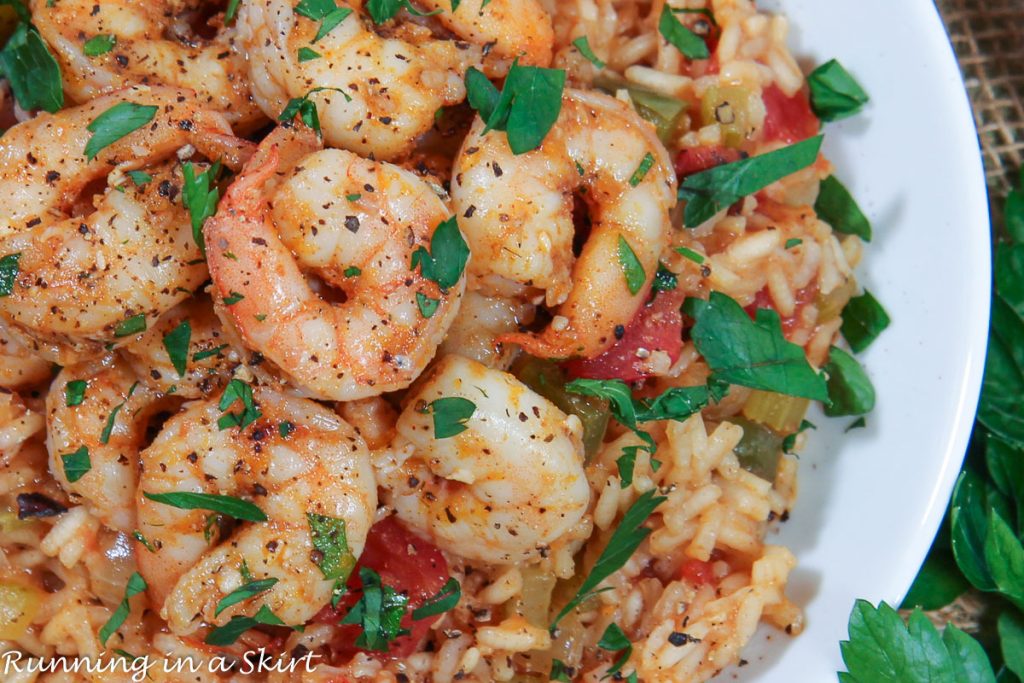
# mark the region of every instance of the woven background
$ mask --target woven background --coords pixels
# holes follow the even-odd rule
[[[1019,170],[1024,164],[1024,0],[937,0],[958,56],[968,91],[973,105],[984,155],[988,184],[994,209],[998,209],[1010,188],[1016,185]]]

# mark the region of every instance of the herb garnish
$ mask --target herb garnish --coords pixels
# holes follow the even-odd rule
[[[355,641],[357,647],[375,651],[386,651],[393,640],[408,632],[400,627],[409,600],[408,596],[397,592],[390,586],[383,585],[379,574],[372,569],[364,566],[358,570],[362,584],[362,595],[339,624],[358,625],[362,627],[362,631]]]
[[[860,111],[870,98],[860,85],[837,60],[833,59],[815,69],[808,77],[812,108],[820,120],[827,122],[836,121],[853,115]]]
[[[872,229],[871,224],[845,186],[834,176],[830,176],[821,182],[818,199],[815,204],[815,211],[822,220],[831,225],[834,231],[838,233],[856,235],[866,242],[870,242],[872,238]]]
[[[810,366],[801,347],[786,340],[782,332],[780,318],[774,310],[762,308],[757,310],[756,319],[752,320],[738,303],[721,292],[712,292],[708,301],[692,298],[687,299],[683,308],[696,322],[691,331],[691,336],[698,350],[712,370],[712,380],[766,391],[829,402],[829,393],[824,378]]]
[[[581,55],[589,61],[598,69],[604,69],[606,65],[605,61],[600,60],[593,51],[591,47],[587,36],[581,36],[572,41],[573,46],[579,51]]]
[[[188,360],[188,353],[192,332],[189,320],[184,320],[164,336],[163,345],[167,352],[170,360],[179,377],[184,377],[186,373]]]
[[[876,398],[874,389],[864,370],[853,356],[839,348],[831,347],[828,363],[823,367],[828,377],[827,385],[830,402],[824,406],[825,414],[831,417],[864,415],[874,408]]]
[[[613,622],[605,630],[598,644],[599,648],[613,653],[622,651],[622,653],[605,674],[613,676],[620,671],[632,655],[633,651],[633,646],[630,640],[618,625]]]
[[[646,281],[646,276],[643,267],[635,253],[625,238],[619,234],[618,245],[618,258],[630,293],[635,296],[643,288]]]
[[[7,297],[12,293],[17,276],[20,272],[19,263],[21,257],[21,253],[14,253],[3,256],[0,260],[0,297]]]
[[[100,437],[100,443],[104,445],[108,444],[118,415],[133,394],[138,385],[138,382],[134,382],[129,389],[125,401],[119,404],[112,409],[108,416]]]
[[[286,624],[269,609],[266,605],[262,605],[253,617],[234,615],[228,623],[210,631],[204,640],[206,644],[223,647],[232,644],[246,631],[258,625],[286,626]]]
[[[769,185],[811,165],[817,160],[823,137],[819,135],[783,148],[761,155],[722,165],[688,176],[679,187],[679,198],[687,201],[684,216],[684,225],[689,228],[697,227],[713,217],[717,213],[742,199],[763,189]]]
[[[553,634],[562,619],[574,609],[591,597],[607,589],[593,590],[602,582],[625,564],[652,530],[642,526],[657,507],[668,498],[656,495],[656,490],[650,490],[641,495],[629,508],[587,577],[582,583],[574,597],[563,607],[555,618],[549,629]]]
[[[434,400],[429,404],[429,408],[432,413],[435,439],[451,438],[467,430],[466,422],[473,416],[477,406],[470,400],[460,397],[445,397]]]
[[[240,413],[226,413],[218,419],[218,428],[222,430],[238,426],[241,430],[253,423],[263,415],[255,403],[252,391],[252,386],[238,379],[232,379],[226,387],[218,405],[220,410],[225,411],[237,401],[241,401],[243,409]]]
[[[117,338],[135,335],[142,332],[147,329],[147,322],[144,314],[137,314],[119,322],[115,327],[114,334]]]
[[[667,3],[663,6],[659,21],[659,31],[664,39],[679,50],[687,58],[693,60],[707,59],[711,56],[706,42],[699,36],[682,24],[671,7]]]
[[[215,184],[222,168],[219,160],[207,168],[196,177],[194,165],[190,162],[184,163],[182,167],[184,182],[182,192],[183,205],[189,210],[194,241],[204,255],[206,254],[205,241],[202,229],[207,219],[215,215],[220,196],[219,188]]]
[[[629,182],[632,187],[637,187],[644,179],[655,163],[655,159],[652,153],[648,152],[641,161],[638,167],[632,176]]]
[[[226,609],[236,604],[247,600],[269,590],[278,583],[278,578],[271,577],[266,579],[249,581],[227,595],[218,602],[215,608],[215,616],[217,616]]]
[[[265,522],[268,518],[262,510],[252,503],[235,497],[225,495],[189,492],[149,493],[143,492],[144,496],[150,500],[184,510],[206,510],[218,513],[240,520],[254,522]]]
[[[869,291],[865,290],[862,295],[850,299],[842,313],[842,334],[855,353],[860,353],[867,349],[891,323],[891,319],[881,305]]]
[[[462,276],[469,257],[469,249],[459,229],[456,218],[453,216],[437,226],[431,238],[429,251],[421,245],[412,255],[410,269],[414,270],[420,266],[423,277],[436,283],[445,292],[458,283]]]
[[[422,316],[429,319],[433,316],[439,306],[440,300],[428,297],[420,292],[416,292],[416,302]]]
[[[353,9],[346,7],[338,7],[334,0],[301,0],[295,7],[295,13],[320,23],[318,30],[312,42],[317,42],[353,13]],[[299,48],[299,62],[309,61],[303,58],[303,50],[307,50],[316,56],[308,58],[313,59],[321,56],[308,48]]]
[[[297,52],[297,56],[300,63],[303,63],[321,58],[323,55],[308,47],[301,47]]]
[[[310,528],[312,544],[316,552],[316,563],[326,580],[335,580],[335,585],[333,590],[332,605],[336,606],[338,601],[345,591],[345,585],[356,564],[356,560],[347,543],[346,525],[345,520],[308,512],[306,515]]]
[[[403,8],[411,14],[420,17],[433,16],[443,11],[439,8],[429,13],[424,13],[418,10],[407,0],[368,0],[366,4],[366,8],[376,24],[382,24],[391,19]]]
[[[290,122],[298,115],[303,123],[319,135],[321,134],[321,126],[316,105],[310,98],[314,94],[325,91],[333,91],[341,94],[347,101],[351,101],[351,97],[341,89],[332,87],[315,87],[301,97],[291,99],[278,117],[278,121],[284,123]]]
[[[698,265],[703,265],[706,259],[703,255],[690,248],[684,247],[678,247],[673,250],[679,254]]]
[[[526,66],[520,66],[517,59],[513,64],[500,93],[480,71],[474,68],[468,70],[466,78],[468,101],[486,123],[483,134],[493,130],[505,131],[512,151],[517,155],[533,151],[539,147],[557,120],[562,108],[562,97],[566,80],[565,70]]]
[[[449,578],[440,590],[412,612],[412,618],[417,621],[441,614],[454,608],[458,603],[461,597],[461,586],[456,578]]]
[[[152,176],[146,172],[135,170],[127,171],[126,174],[136,186],[143,186],[152,181]]]
[[[67,407],[74,407],[82,404],[84,400],[88,384],[85,380],[72,380],[67,383],[65,387],[65,402]]]
[[[112,35],[98,35],[86,41],[83,45],[83,51],[86,56],[93,57],[102,55],[113,49],[117,41],[116,36]]]
[[[47,46],[38,33],[28,22],[28,18],[23,18],[0,53],[0,71],[6,78],[19,105],[27,111],[39,109],[52,113],[59,111],[64,105],[64,95],[59,65]],[[13,6],[23,12],[28,12],[19,2],[14,2]]]
[[[65,475],[69,483],[75,483],[91,470],[91,462],[89,452],[87,446],[81,446],[74,452],[60,455]]]
[[[151,122],[159,108],[154,105],[142,105],[131,102],[119,102],[102,113],[87,125],[87,130],[93,133],[85,147],[84,152],[88,161],[92,161],[103,149]]]
[[[101,644],[105,645],[109,639],[123,624],[130,613],[130,599],[146,590],[148,586],[142,576],[137,572],[133,572],[127,583],[124,598],[109,619],[99,631],[99,637]]]

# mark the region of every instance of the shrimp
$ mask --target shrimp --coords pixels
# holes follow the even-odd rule
[[[499,337],[518,330],[533,319],[534,307],[514,297],[485,295],[479,292],[467,291],[460,307],[460,311],[438,351],[439,355],[457,353],[490,367],[505,370],[512,365],[516,351],[515,347],[498,341]]]
[[[32,353],[29,347],[18,335],[12,333],[0,318],[0,387],[7,389],[17,389],[33,385],[52,378],[53,367],[52,363]]]
[[[174,7],[183,3],[167,0],[140,3],[136,0],[59,0],[31,0],[32,22],[57,59],[62,72],[64,89],[73,101],[81,103],[130,85],[159,84],[191,89],[205,108],[222,113],[229,122],[242,132],[251,132],[266,120],[253,100],[249,88],[245,55],[233,50],[236,28],[221,26],[212,39],[205,39],[190,27],[189,22],[208,2],[195,2],[186,7]],[[110,40],[113,46],[102,54],[90,54],[89,40]]]
[[[255,409],[262,415],[248,426],[220,429],[217,423],[223,412],[215,399],[195,402],[167,422],[150,447],[141,454],[142,469],[137,502],[139,530],[147,542],[138,546],[139,571],[146,580],[150,596],[173,633],[186,636],[205,624],[222,625],[235,615],[252,615],[264,604],[288,624],[304,623],[330,600],[334,579],[326,579],[316,563],[324,551],[314,548],[308,513],[342,520],[351,562],[361,553],[376,510],[377,492],[367,447],[353,428],[327,409],[311,401],[260,388],[252,390]],[[207,540],[206,534],[219,535],[208,511],[182,509],[149,499],[145,494],[166,494],[184,492],[224,495],[250,500],[264,512],[268,521],[244,524],[228,537]],[[278,578],[272,589],[216,614],[217,602],[245,583],[249,571],[254,580]]]
[[[546,357],[594,357],[615,344],[617,327],[628,325],[645,301],[671,232],[670,212],[676,202],[676,181],[669,155],[651,127],[624,102],[599,94],[567,90],[559,119],[539,149],[516,157],[510,150],[504,133],[483,133],[484,124],[478,117],[457,158],[452,183],[453,205],[474,255],[469,271],[482,280],[498,277],[542,290],[548,307],[558,307],[552,323],[542,332],[505,334],[498,340],[519,344],[531,355]],[[573,209],[577,192],[589,210],[592,227],[578,259],[573,257]],[[634,254],[643,274],[630,274],[626,267],[629,251]],[[643,275],[631,291],[629,278]]]
[[[187,296],[207,278],[202,255],[191,234],[190,218],[182,203],[183,172],[175,151],[199,148],[209,158],[221,158],[236,166],[251,144],[232,137],[226,120],[200,108],[187,90],[139,87],[129,89],[53,115],[41,115],[7,130],[0,148],[0,193],[5,199],[5,213],[0,218],[0,257],[16,260],[18,270],[9,296],[0,297],[0,312],[11,330],[30,340],[33,352],[65,365],[102,354],[107,343],[121,343]],[[83,153],[92,133],[87,127],[96,117],[123,102],[158,107],[152,122],[103,148],[91,162]],[[75,204],[88,186],[107,178],[108,186],[92,205],[76,209]],[[124,171],[146,168],[150,179],[140,185],[126,177]]]
[[[42,415],[28,407],[18,394],[10,391],[2,391],[0,395],[0,461],[8,462],[13,458],[27,441],[44,429],[44,419]]]
[[[245,346],[262,354],[293,382],[319,398],[350,401],[405,388],[426,368],[455,316],[465,285],[464,277],[446,291],[412,267],[414,252],[429,245],[436,228],[451,215],[430,187],[409,172],[383,162],[368,161],[341,150],[317,150],[317,140],[307,128],[280,128],[263,142],[257,154],[228,190],[216,216],[206,224],[205,231],[215,302],[223,321],[235,330]],[[345,294],[344,303],[331,303],[311,288],[299,266]]]
[[[409,527],[445,550],[472,560],[501,564],[534,561],[583,517],[591,498],[583,464],[582,425],[576,416],[568,416],[510,375],[452,354],[439,361],[410,397],[397,423],[398,436],[392,446],[394,463],[383,460],[377,474],[385,490],[385,501]],[[462,398],[476,406],[461,433],[447,438],[435,438],[434,400]]]
[[[157,324],[137,340],[122,348],[121,352],[132,366],[140,380],[156,391],[171,394],[188,399],[195,399],[217,393],[227,384],[232,372],[239,364],[238,352],[230,345],[208,296],[203,295],[188,299],[164,315]],[[168,345],[185,353],[185,373],[180,374],[172,361]]]
[[[290,99],[309,95],[317,106],[327,144],[385,161],[406,157],[418,137],[432,128],[438,109],[460,103],[467,97],[463,78],[469,67],[475,65],[501,76],[502,66],[490,66],[492,59],[504,64],[519,56],[522,63],[545,66],[551,61],[553,34],[550,17],[536,0],[493,0],[482,10],[480,0],[465,0],[456,12],[451,14],[449,0],[431,0],[419,4],[444,10],[438,17],[444,27],[467,42],[435,38],[427,27],[402,21],[384,37],[355,2],[348,2],[356,11],[314,43],[320,24],[295,12],[296,0],[254,0],[243,3],[239,14],[240,38],[249,58],[254,98],[266,114],[276,119]],[[311,48],[319,57],[304,62],[300,57],[300,48]]]
[[[64,368],[55,380],[46,398],[47,445],[50,456],[50,473],[69,495],[73,502],[86,504],[90,512],[110,528],[130,533],[135,527],[135,500],[140,448],[143,444],[149,419],[167,404],[160,395],[139,383],[128,364],[112,355]],[[76,403],[76,392],[81,392],[81,401]]]

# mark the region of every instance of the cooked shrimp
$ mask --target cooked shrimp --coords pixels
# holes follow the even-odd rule
[[[159,84],[191,89],[205,108],[220,112],[241,131],[247,132],[259,126],[266,119],[253,101],[249,88],[245,56],[233,49],[235,28],[221,26],[211,40],[200,37],[189,24],[208,2],[203,1],[184,3],[165,0],[142,2],[135,0],[31,0],[32,21],[51,48],[61,68],[64,89],[74,102],[84,102],[127,86],[146,84]],[[88,40],[113,40],[112,48],[92,57],[86,53]]]
[[[45,421],[42,415],[29,408],[18,394],[8,391],[1,391],[0,396],[0,460],[5,462],[12,458],[30,438],[44,429]]]
[[[139,529],[153,551],[138,545],[139,568],[148,585],[150,596],[175,634],[188,634],[207,624],[224,625],[233,615],[252,615],[264,604],[288,624],[303,624],[330,600],[334,581],[325,579],[316,559],[307,513],[343,520],[348,549],[356,558],[361,552],[377,506],[376,486],[366,446],[352,427],[318,404],[265,389],[253,389],[253,399],[261,417],[246,427],[219,428],[217,422],[223,413],[216,400],[196,402],[167,422],[151,446],[142,453],[142,469],[137,502]],[[179,492],[215,494],[247,499],[263,510],[269,521],[246,523],[226,538],[208,540],[211,512],[200,510],[187,510],[151,500],[143,495]],[[279,579],[270,590],[215,615],[216,603],[246,582],[242,573],[249,571],[254,579]]]
[[[52,377],[53,367],[52,363],[34,354],[26,343],[16,334],[12,334],[0,318],[0,387],[7,389],[16,389],[36,384]]]
[[[465,285],[463,276],[447,292],[410,265],[418,248],[428,248],[436,228],[451,216],[431,188],[411,173],[383,162],[371,162],[341,150],[319,150],[310,130],[281,128],[263,142],[258,153],[229,189],[216,216],[206,224],[205,232],[215,300],[220,316],[237,332],[246,347],[261,353],[295,383],[319,398],[350,401],[406,387],[423,371],[454,318]],[[322,282],[344,292],[346,301],[334,305],[312,289],[301,269],[306,268]],[[429,316],[419,307],[429,300],[437,304]]]
[[[579,91],[567,91],[558,121],[538,150],[518,156],[511,153],[504,132],[483,133],[484,122],[477,120],[456,161],[452,186],[453,204],[474,255],[469,272],[483,279],[496,276],[544,291],[548,307],[558,307],[552,324],[539,334],[505,334],[500,340],[519,344],[531,354],[545,357],[596,356],[616,342],[615,329],[628,324],[644,302],[671,231],[670,211],[676,203],[676,182],[669,155],[650,126],[625,103],[603,95]],[[589,209],[592,228],[578,259],[573,257],[573,208],[577,193]],[[630,291],[621,254],[623,240],[633,252],[643,270],[643,283],[635,293]]]
[[[590,492],[583,465],[582,426],[578,418],[566,415],[510,375],[453,354],[442,359],[409,398],[397,425],[398,436],[392,448],[398,464],[383,464],[378,473],[386,492],[386,501],[405,523],[443,549],[466,558],[502,565],[535,560],[581,519],[589,504]],[[436,438],[432,402],[444,398],[463,398],[476,406],[462,433],[446,438]]]
[[[33,351],[63,364],[102,354],[106,344],[126,341],[125,322],[132,318],[154,319],[186,297],[207,278],[202,256],[193,239],[188,212],[181,203],[182,170],[174,152],[198,146],[209,158],[225,157],[226,162],[236,163],[250,145],[230,136],[230,127],[220,116],[200,109],[187,90],[135,87],[53,115],[42,115],[7,130],[0,146],[0,193],[5,199],[5,213],[0,219],[0,256],[19,255],[17,276],[10,295],[0,298],[0,311],[14,331],[33,340]],[[92,133],[86,128],[96,117],[122,101],[159,107],[151,123],[105,147],[91,162],[83,153]],[[92,206],[74,212],[75,202],[90,183],[108,178],[108,185]],[[122,172],[145,167],[152,179],[140,186]],[[138,331],[140,320],[126,327]]]
[[[408,154],[418,137],[432,128],[436,112],[442,107],[457,104],[467,97],[463,77],[471,65],[488,67],[490,52],[503,63],[521,55],[521,62],[546,66],[551,60],[552,31],[550,18],[536,0],[493,0],[481,11],[480,0],[467,0],[451,15],[449,0],[431,0],[422,5],[440,7],[448,14],[439,19],[457,36],[469,42],[436,39],[427,27],[404,21],[385,38],[356,2],[347,3],[357,10],[314,44],[320,23],[295,13],[296,0],[254,0],[243,3],[239,16],[239,37],[249,57],[254,98],[266,114],[276,119],[290,99],[305,96],[315,88],[329,88],[309,96],[317,105],[327,144],[384,160],[393,160]],[[301,62],[299,52],[304,46],[313,49],[320,57]]]
[[[157,324],[137,340],[124,347],[121,351],[135,371],[139,379],[157,391],[189,399],[198,398],[219,392],[230,379],[232,370],[239,364],[238,354],[228,342],[208,296],[203,295],[188,299],[164,315]],[[170,357],[168,345],[185,353],[185,373],[180,376]],[[185,329],[188,333],[186,344],[181,342]]]
[[[500,342],[499,338],[506,334],[518,331],[524,325],[532,322],[535,307],[514,297],[485,295],[479,292],[467,291],[460,307],[459,313],[438,350],[440,356],[457,353],[495,369],[507,369],[513,361],[516,350],[514,346]]]
[[[157,394],[139,383],[128,364],[111,355],[99,360],[86,362],[63,369],[54,382],[47,396],[47,443],[50,456],[50,472],[75,502],[81,502],[108,527],[130,533],[135,527],[135,498],[139,464],[139,450],[143,445],[149,418],[165,405]],[[68,406],[76,391],[72,382],[85,384],[80,404]],[[83,474],[81,464],[83,459],[88,463]]]

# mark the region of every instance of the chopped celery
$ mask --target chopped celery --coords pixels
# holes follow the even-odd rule
[[[626,89],[638,114],[646,120],[652,123],[656,128],[659,139],[664,143],[669,143],[678,129],[681,118],[687,109],[687,102],[635,86],[620,78],[607,74],[602,74],[593,83],[594,87],[614,95],[618,90]]]
[[[564,388],[567,381],[562,369],[550,361],[536,358],[523,354],[513,365],[511,372],[521,381],[533,390],[553,403],[564,412],[578,416],[582,422],[584,430],[583,439],[587,463],[596,454],[602,443],[610,418],[608,401],[567,392]]]
[[[818,324],[830,322],[838,318],[857,290],[857,281],[851,277],[842,285],[836,288],[826,295],[819,293],[815,302],[818,309]]]
[[[732,417],[727,420],[743,428],[745,434],[734,450],[742,467],[757,476],[769,481],[774,481],[782,453],[782,445],[783,437],[762,424],[740,417]]]
[[[722,143],[729,147],[736,148],[741,147],[752,131],[749,113],[754,95],[750,89],[738,86],[711,86],[704,94],[701,103],[702,124],[706,126],[714,124],[720,125],[722,133]]]
[[[775,393],[756,390],[751,393],[743,407],[743,415],[748,419],[766,426],[782,434],[797,432],[811,402],[807,399]]]
[[[553,574],[531,565],[520,570],[523,582],[523,586],[518,599],[506,603],[506,616],[520,615],[534,626],[541,628],[547,628],[549,621],[550,607],[553,593],[557,579]]]

